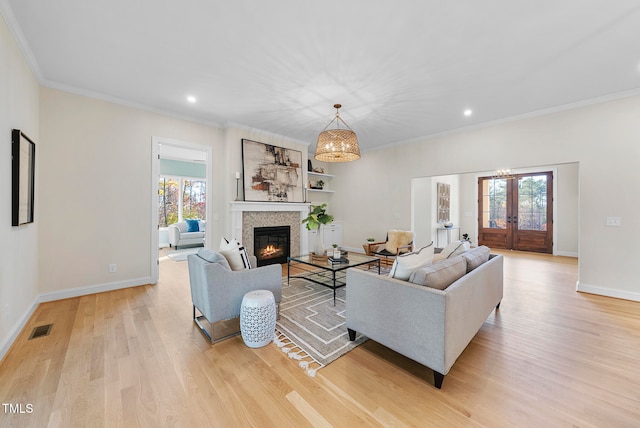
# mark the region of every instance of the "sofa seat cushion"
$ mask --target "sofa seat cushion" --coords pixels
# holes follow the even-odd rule
[[[184,232],[180,234],[180,240],[204,238],[204,233],[202,232]]]
[[[490,250],[487,246],[481,246],[467,251],[461,255],[465,260],[467,265],[466,272],[468,273],[481,265],[489,260]]]
[[[454,241],[449,244],[439,253],[434,256],[434,261],[439,261],[457,256],[465,252],[470,249],[470,243],[467,241]]]
[[[415,270],[410,276],[409,281],[415,284],[422,285],[441,290],[445,289],[454,282],[466,274],[467,263],[465,259],[460,256],[455,257],[443,260],[432,264],[432,265]]]
[[[434,249],[433,243],[423,247],[416,251],[399,255],[395,259],[392,267],[389,276],[397,279],[408,280],[413,272],[417,269],[431,264],[433,259]]]

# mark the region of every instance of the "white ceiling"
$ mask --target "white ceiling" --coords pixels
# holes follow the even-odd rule
[[[455,1],[417,0],[325,0],[223,1],[207,0],[121,0],[99,1],[75,0],[0,0],[3,13],[42,84],[222,126],[236,124],[253,127],[312,144],[334,114],[333,103],[342,103],[341,117],[357,132],[363,150],[453,130],[593,101],[640,93],[640,3],[636,0],[459,0]],[[198,98],[195,104],[187,103],[187,94]],[[471,108],[474,114],[466,118],[461,112]]]

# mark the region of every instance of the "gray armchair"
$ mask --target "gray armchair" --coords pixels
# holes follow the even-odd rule
[[[224,256],[218,252],[206,249],[200,249],[197,254],[187,256],[193,309],[193,320],[212,344],[213,343],[239,333],[239,316],[243,297],[247,292],[261,289],[271,291],[274,295],[278,315],[282,294],[282,270],[281,265],[277,264],[233,272]],[[209,323],[211,328],[210,332],[202,325],[203,317]],[[250,257],[251,266],[256,266],[255,256]],[[197,310],[202,315],[197,315]]]

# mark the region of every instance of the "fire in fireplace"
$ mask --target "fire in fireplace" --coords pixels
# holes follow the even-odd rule
[[[290,252],[290,226],[276,226],[274,227],[258,227],[254,228],[254,254],[257,259],[257,265],[262,266],[279,263],[286,263]]]

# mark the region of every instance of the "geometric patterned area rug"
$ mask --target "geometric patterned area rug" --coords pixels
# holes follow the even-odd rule
[[[297,361],[300,367],[306,370],[307,374],[313,377],[322,368],[367,340],[365,336],[358,334],[355,341],[349,341],[345,320],[345,286],[337,290],[335,306],[333,299],[333,290],[300,278],[292,278],[288,286],[287,279],[283,277],[282,298],[280,306],[280,318],[276,323],[276,331],[274,343],[291,358]]]

